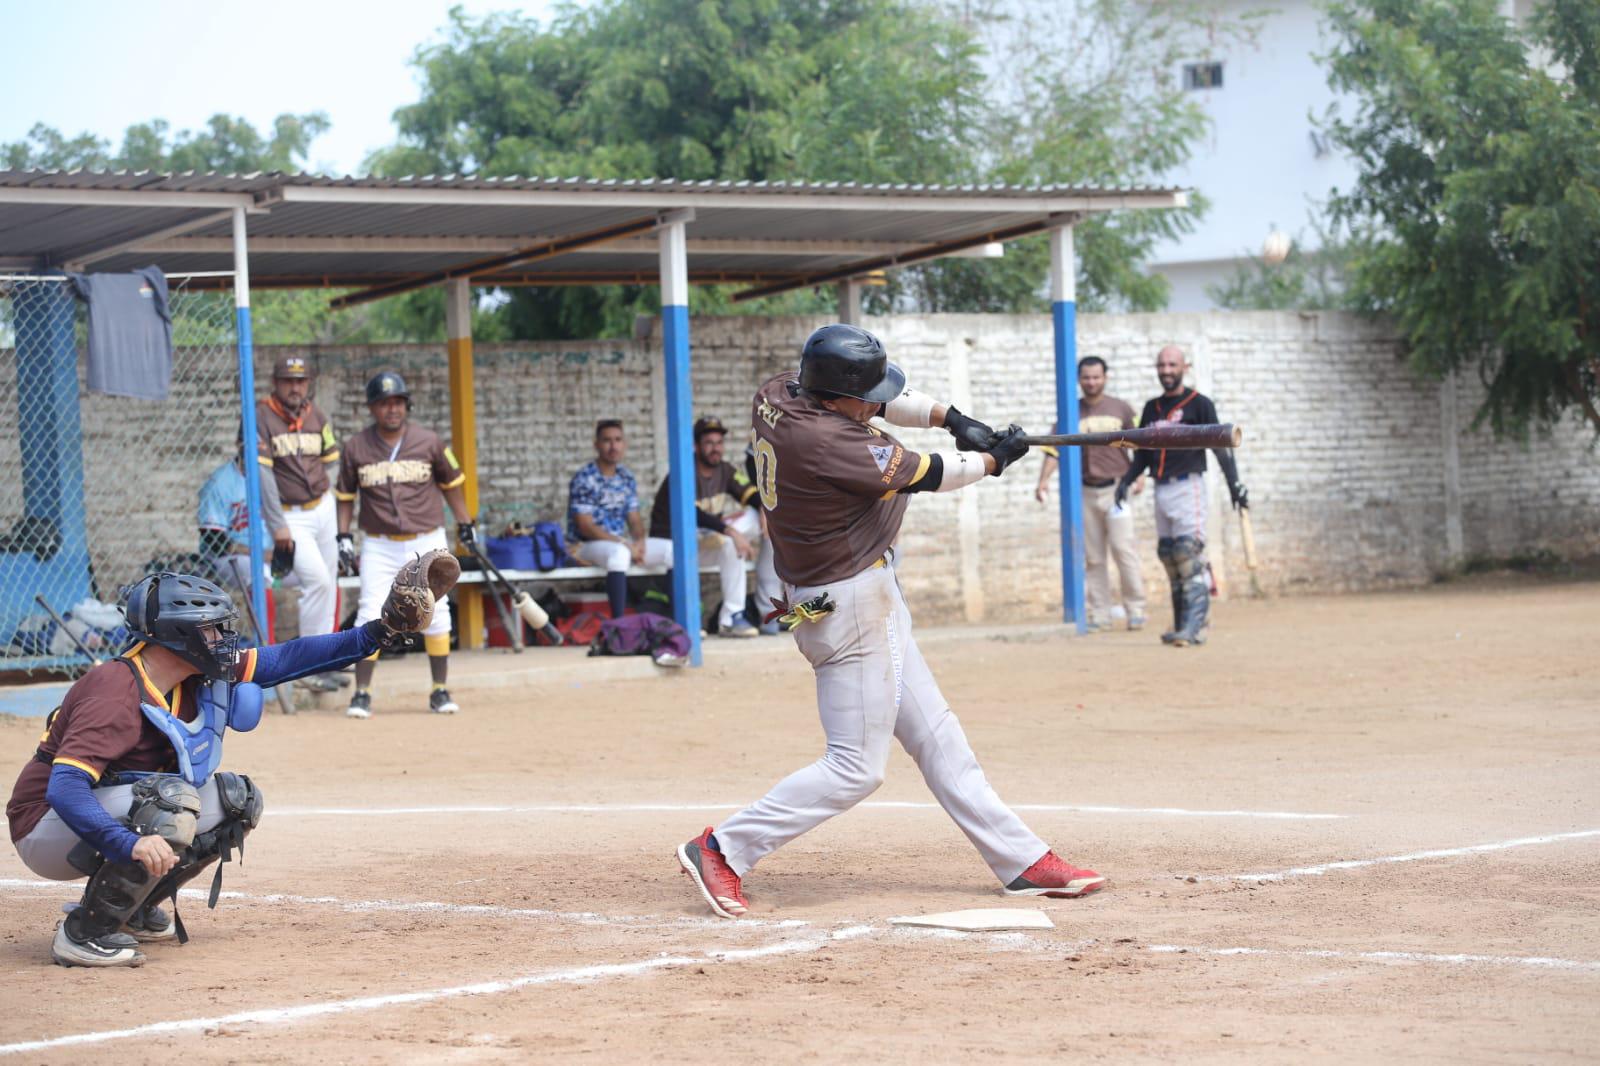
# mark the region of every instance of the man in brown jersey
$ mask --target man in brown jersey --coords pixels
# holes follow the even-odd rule
[[[462,489],[466,477],[453,453],[433,431],[409,422],[411,399],[406,383],[398,373],[384,370],[368,382],[365,395],[375,423],[345,441],[336,489],[340,556],[354,565],[356,553],[351,527],[359,500],[359,525],[363,535],[359,559],[361,586],[356,625],[378,618],[384,599],[399,568],[416,555],[435,549],[449,550],[442,519],[446,502],[457,521],[458,540],[465,546],[475,542],[475,532]],[[450,634],[449,601],[440,598],[423,636],[432,676],[430,711],[448,715],[460,710],[446,688]],[[356,665],[356,688],[346,715],[361,720],[371,716],[370,684],[377,663],[376,655]]]
[[[331,491],[331,480],[337,473],[340,451],[331,423],[311,398],[312,376],[307,358],[299,355],[279,356],[274,365],[272,393],[257,403],[258,450],[261,464],[270,470],[284,516],[284,525],[271,531],[277,553],[292,558],[292,572],[300,587],[299,629],[302,636],[322,635],[335,631],[338,565],[336,507]],[[329,677],[319,687],[337,687]]]
[[[1002,433],[905,387],[905,374],[890,362],[876,336],[842,323],[813,332],[802,351],[799,372],[783,372],[760,387],[753,404],[756,480],[799,649],[812,664],[827,747],[822,759],[780,781],[765,797],[677,849],[678,861],[714,912],[730,919],[747,912],[741,879],[766,854],[869,796],[882,782],[893,737],[917,763],[932,793],[977,849],[1009,895],[1079,896],[1102,888],[1104,877],[1065,863],[1000,800],[986,778],[918,648],[897,579],[895,543],[911,492],[954,490],[999,474],[1028,451],[1017,426]],[[946,428],[956,439],[956,450],[919,455],[868,422],[879,414],[891,425]]]
[[[692,427],[695,447],[695,516],[701,551],[716,560],[721,582],[722,603],[719,612],[717,634],[726,637],[754,637],[759,633],[755,621],[745,617],[747,582],[744,561],[757,559],[760,554],[753,541],[760,537],[760,520],[752,505],[756,496],[756,486],[745,473],[723,459],[726,428],[716,417],[701,417]],[[647,549],[663,555],[670,567],[672,554],[669,474],[660,484],[653,503]],[[762,584],[758,577],[758,605]]]

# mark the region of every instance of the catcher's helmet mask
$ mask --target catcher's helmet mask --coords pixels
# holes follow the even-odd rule
[[[209,680],[230,680],[239,656],[238,636],[232,626],[239,616],[228,593],[215,583],[199,577],[164,571],[147,576],[124,590],[122,607],[130,630],[142,641],[168,649],[199,670]],[[215,626],[218,636],[208,641],[201,630]]]
[[[817,329],[806,341],[801,354],[799,384],[809,392],[851,397],[869,402],[886,403],[898,396],[905,388],[906,378],[902,369],[890,362],[880,341],[868,331],[849,324],[831,324]]]
[[[366,402],[369,407],[386,399],[397,396],[405,397],[408,412],[412,406],[410,393],[406,383],[401,375],[392,371],[383,371],[371,378],[366,385]]]

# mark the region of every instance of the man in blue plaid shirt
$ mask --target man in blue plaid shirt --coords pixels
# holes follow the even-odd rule
[[[608,419],[597,422],[594,441],[596,459],[576,472],[569,483],[568,536],[573,556],[606,570],[606,588],[611,616],[621,618],[626,606],[626,571],[635,563],[652,566],[668,565],[667,553],[649,545],[639,505],[636,478],[621,462],[626,450],[623,427],[620,420]]]

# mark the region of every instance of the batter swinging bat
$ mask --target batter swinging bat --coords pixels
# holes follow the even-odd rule
[[[1195,425],[1173,424],[1108,432],[1024,436],[1022,441],[1030,446],[1109,446],[1130,449],[1192,450],[1239,447],[1243,432],[1234,424],[1203,424]]]

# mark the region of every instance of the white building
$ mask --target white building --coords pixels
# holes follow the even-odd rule
[[[1321,117],[1337,97],[1328,85],[1326,66],[1315,58],[1332,50],[1334,41],[1317,0],[1278,0],[1261,21],[1257,42],[1185,64],[1181,82],[1212,118],[1212,128],[1184,170],[1164,177],[1170,184],[1195,188],[1210,198],[1211,209],[1190,235],[1158,246],[1147,268],[1170,279],[1169,311],[1197,311],[1215,307],[1205,289],[1223,282],[1261,251],[1264,239],[1275,226],[1308,252],[1318,245],[1311,217],[1322,214],[1331,189],[1349,190],[1356,172],[1351,162],[1325,141],[1312,117]],[[1524,20],[1538,0],[1499,0],[1503,17]],[[1252,0],[1220,0],[1219,13],[1231,17],[1264,9]],[[1353,105],[1346,100],[1342,112],[1353,115]]]
[[[1326,69],[1314,56],[1328,51],[1332,40],[1321,31],[1321,6],[1312,0],[1280,0],[1261,23],[1257,43],[1185,63],[1182,84],[1211,117],[1212,128],[1183,171],[1164,177],[1173,184],[1195,188],[1210,200],[1210,209],[1191,234],[1159,246],[1147,269],[1166,276],[1172,284],[1169,311],[1205,310],[1214,306],[1205,289],[1224,280],[1261,249],[1264,239],[1274,226],[1311,248],[1317,239],[1309,221],[1333,187],[1348,188],[1354,176],[1354,166],[1326,143],[1313,121],[1336,99],[1328,85]],[[1256,3],[1231,1],[1221,5],[1223,14],[1234,15],[1261,9]]]

